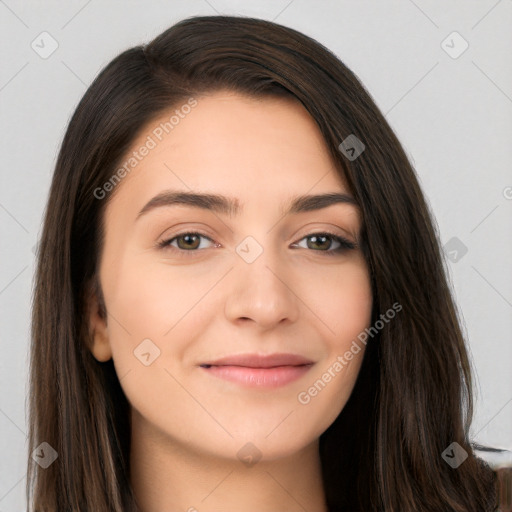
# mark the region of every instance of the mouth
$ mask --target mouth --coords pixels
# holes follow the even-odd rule
[[[212,376],[240,384],[247,387],[266,388],[274,388],[283,386],[297,380],[310,370],[314,362],[301,356],[293,354],[274,354],[270,355],[245,354],[236,356],[231,356],[213,361],[200,364],[201,368]]]

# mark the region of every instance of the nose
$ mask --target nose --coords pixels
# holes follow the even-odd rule
[[[251,322],[263,330],[271,329],[281,323],[292,323],[298,320],[300,300],[297,293],[292,270],[286,267],[275,252],[266,249],[250,264],[241,257],[236,257],[234,269],[230,272],[225,308],[225,314],[229,321],[237,323],[246,322]]]

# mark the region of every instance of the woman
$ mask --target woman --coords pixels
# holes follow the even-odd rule
[[[69,124],[55,170],[41,239],[34,302],[31,366],[30,446],[28,500],[35,511],[279,510],[342,511],[490,511],[496,508],[495,476],[473,453],[468,434],[472,413],[471,372],[432,217],[411,166],[397,138],[360,82],[346,66],[317,42],[289,28],[257,19],[216,16],[191,18],[173,26],[147,45],[128,49],[105,67],[86,93]]]

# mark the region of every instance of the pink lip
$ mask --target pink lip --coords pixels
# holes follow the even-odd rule
[[[229,356],[212,361],[203,362],[200,366],[241,366],[255,368],[270,368],[280,366],[296,366],[308,364],[312,364],[313,361],[304,357],[295,354],[279,353],[265,355],[257,354],[242,354]]]
[[[214,376],[250,387],[273,388],[285,385],[299,378],[307,372],[314,363],[310,360],[294,354],[274,354],[268,355],[245,354],[236,356],[230,356],[214,361],[201,364],[200,367]]]

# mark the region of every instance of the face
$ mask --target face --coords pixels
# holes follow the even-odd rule
[[[111,358],[132,411],[151,436],[205,455],[236,458],[240,449],[250,441],[267,460],[289,455],[316,441],[342,410],[354,386],[364,352],[364,345],[352,358],[344,357],[358,335],[370,324],[372,301],[369,272],[358,244],[361,216],[334,164],[316,124],[298,101],[285,99],[255,99],[224,91],[197,98],[193,108],[179,109],[179,121],[166,131],[162,129],[176,110],[175,106],[144,129],[125,158],[138,154],[137,163],[118,185],[106,208],[104,220],[105,236],[100,262],[100,281],[108,316],[104,322],[93,303],[89,321],[94,334],[93,355],[102,362]],[[297,202],[298,198],[327,194],[327,198]]]

